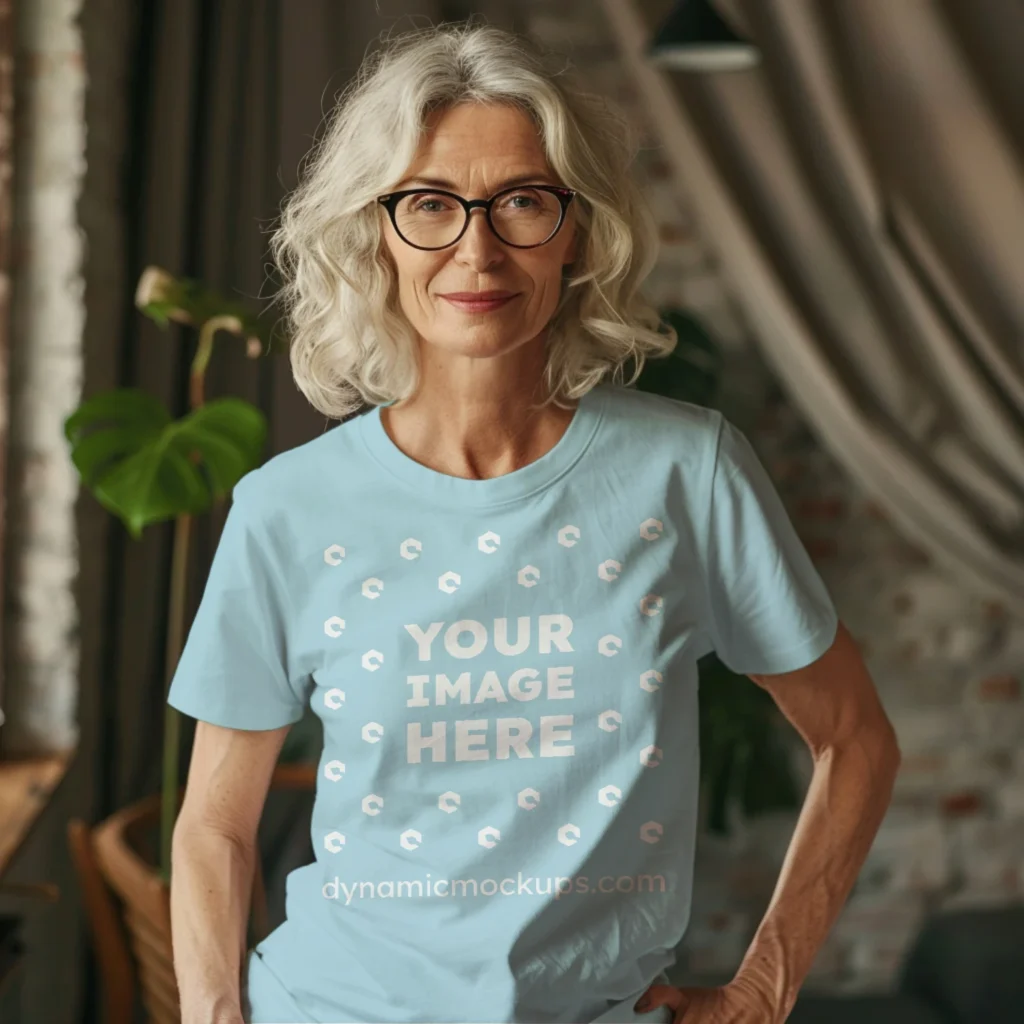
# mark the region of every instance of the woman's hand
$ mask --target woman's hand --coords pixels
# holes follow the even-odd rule
[[[652,984],[636,1003],[635,1010],[646,1013],[661,1005],[667,1005],[674,1011],[673,1024],[777,1024],[776,1015],[773,1008],[763,994],[749,986],[741,985],[735,981],[724,986],[711,988],[693,987],[677,987],[669,985]]]

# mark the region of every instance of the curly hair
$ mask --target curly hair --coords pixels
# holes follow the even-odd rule
[[[607,376],[629,385],[640,375],[646,358],[666,356],[677,346],[677,336],[638,289],[656,263],[659,243],[656,221],[629,169],[640,143],[628,119],[605,99],[583,89],[554,60],[563,60],[524,36],[472,19],[397,34],[367,58],[337,100],[324,134],[304,158],[299,183],[285,199],[269,245],[283,281],[277,295],[286,311],[293,379],[315,409],[331,418],[344,419],[365,405],[402,400],[416,391],[419,378],[416,335],[399,306],[396,274],[386,254],[376,197],[398,180],[414,158],[431,113],[463,102],[511,104],[531,117],[550,165],[566,186],[576,190],[578,245],[575,262],[564,267],[562,294],[547,327],[546,389],[555,404],[579,398]],[[632,360],[636,365],[629,381],[624,381],[624,366]]]

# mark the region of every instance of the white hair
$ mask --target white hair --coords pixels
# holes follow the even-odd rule
[[[367,57],[338,99],[322,139],[309,151],[297,187],[286,197],[270,246],[284,283],[278,291],[287,315],[291,365],[297,386],[318,412],[342,420],[365,405],[401,400],[415,392],[419,377],[415,332],[399,306],[396,274],[387,256],[376,197],[398,180],[415,157],[430,113],[464,102],[512,104],[532,118],[551,168],[566,186],[576,190],[577,259],[563,270],[563,292],[548,325],[545,382],[552,401],[577,399],[608,375],[623,384],[624,364],[635,359],[631,384],[641,373],[645,358],[666,356],[677,346],[676,332],[638,292],[656,262],[659,241],[656,221],[629,169],[639,144],[629,121],[603,98],[582,89],[538,47],[526,37],[470,20],[404,32]]]

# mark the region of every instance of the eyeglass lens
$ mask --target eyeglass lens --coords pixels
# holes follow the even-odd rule
[[[503,193],[496,198],[491,210],[492,224],[499,237],[510,244],[521,246],[537,245],[545,241],[557,227],[561,213],[561,203],[554,194],[541,190],[523,188]],[[430,248],[444,247],[454,242],[464,228],[468,212],[451,196],[426,191],[404,196],[395,209],[396,227],[406,240],[415,245]]]

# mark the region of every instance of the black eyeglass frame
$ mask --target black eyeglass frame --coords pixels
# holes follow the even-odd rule
[[[441,189],[419,188],[398,191],[377,197],[377,202],[385,207],[397,234],[406,244],[424,251],[438,251],[456,244],[468,228],[473,208],[479,207],[485,210],[486,218],[491,231],[503,244],[522,249],[534,248],[548,243],[555,237],[563,224],[568,207],[577,194],[576,190],[565,187],[540,184],[525,184],[501,190],[489,199],[466,200],[456,193]],[[552,193],[559,199],[560,205],[559,221],[549,236],[541,242],[526,246],[508,242],[497,232],[491,219],[492,204],[503,195],[525,189],[541,190]],[[405,238],[398,227],[395,217],[397,204],[405,197],[414,194],[444,195],[454,199],[462,205],[465,211],[465,222],[457,237],[445,245],[434,247],[419,246]]]

